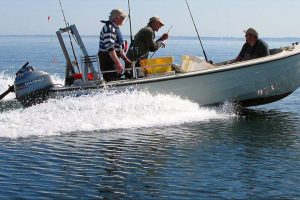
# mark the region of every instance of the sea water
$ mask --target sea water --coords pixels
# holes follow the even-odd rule
[[[6,199],[300,199],[300,124],[300,91],[298,90],[288,97],[278,102],[237,112],[230,103],[214,108],[201,107],[192,101],[178,96],[135,91],[130,90],[123,93],[105,93],[75,98],[71,97],[59,100],[51,100],[45,103],[24,109],[14,98],[14,94],[9,94],[0,104],[0,199]],[[9,84],[13,84],[15,72],[28,60],[32,66],[51,74],[56,84],[63,84],[65,61],[57,40],[54,36],[0,36],[0,92],[5,91]],[[209,59],[217,62],[232,59],[237,55],[244,42],[244,38],[203,38],[203,44]],[[181,37],[172,37],[167,44],[167,48],[159,50],[154,56],[174,56],[176,63],[180,64],[182,54],[203,56],[201,47],[197,38]],[[82,38],[90,54],[96,54],[98,47],[98,36],[87,36]],[[285,38],[279,39],[265,38],[271,48],[284,46],[300,39],[294,38]]]

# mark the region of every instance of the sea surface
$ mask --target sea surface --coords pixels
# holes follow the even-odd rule
[[[58,100],[54,100],[24,109],[14,98],[14,94],[8,95],[0,104],[0,199],[180,199],[300,199],[300,89],[290,96],[275,103],[238,111],[229,103],[219,107],[201,107],[197,104],[182,97],[162,94],[154,95],[144,92],[133,91],[115,94],[103,94]],[[13,84],[15,72],[27,61],[36,68],[50,73],[58,85],[63,83],[65,61],[56,36],[0,36],[0,93],[6,90],[9,84]],[[210,38],[204,37],[202,42],[209,59],[217,62],[232,59],[237,55],[244,42],[244,38]],[[183,37],[171,37],[165,49],[161,49],[155,56],[173,55],[176,63],[180,64],[182,54],[203,56],[201,47],[197,38]],[[270,48],[281,47],[300,40],[299,38],[264,38],[269,44]],[[98,47],[98,36],[84,36],[83,40],[90,54],[96,54]]]

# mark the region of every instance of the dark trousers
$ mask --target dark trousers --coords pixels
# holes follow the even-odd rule
[[[114,81],[119,80],[120,75],[116,72],[113,72],[105,73],[105,71],[111,71],[116,70],[114,66],[115,66],[115,64],[113,60],[111,58],[108,52],[99,52],[98,54],[100,62],[100,68],[103,74],[103,76],[104,80],[108,82],[110,81]]]

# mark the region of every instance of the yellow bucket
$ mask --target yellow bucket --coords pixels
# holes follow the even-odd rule
[[[152,59],[144,59],[140,61],[140,64],[141,66],[144,70],[146,74],[154,74],[170,72],[172,70],[172,66],[171,66],[174,61],[174,58],[171,56],[167,57],[164,57]]]

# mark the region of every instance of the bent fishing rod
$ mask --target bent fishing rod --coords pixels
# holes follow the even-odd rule
[[[79,66],[77,58],[74,47],[72,41],[70,34],[70,31],[68,31],[68,34],[72,50],[74,57],[76,63],[75,63],[77,67],[78,71],[80,71],[79,68]],[[69,24],[66,19],[64,11],[62,5],[61,0],[59,0],[60,7],[63,15],[64,20],[66,27],[67,29],[69,25]]]
[[[190,7],[187,0],[185,0],[186,2],[186,4],[188,8],[191,18],[197,34],[198,38],[199,41],[202,48],[203,52],[206,62],[210,62],[208,60],[203,46],[202,43],[198,30],[194,20],[193,16],[191,12]]]

